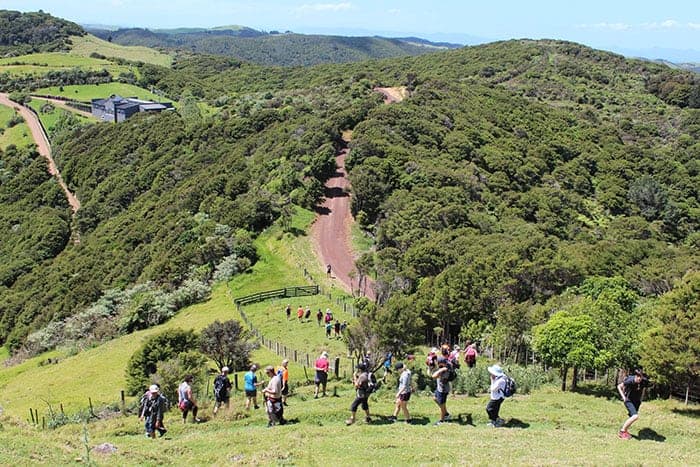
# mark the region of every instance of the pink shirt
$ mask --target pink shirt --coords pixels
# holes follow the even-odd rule
[[[328,372],[329,368],[329,363],[328,359],[324,358],[320,358],[316,360],[315,365],[316,370],[318,370]]]

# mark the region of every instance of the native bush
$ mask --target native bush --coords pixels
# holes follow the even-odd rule
[[[180,384],[184,379],[186,375],[193,375],[192,389],[195,396],[203,395],[205,391],[208,374],[206,366],[207,362],[207,357],[196,351],[192,350],[180,353],[175,356],[164,361],[158,361],[156,364],[157,371],[151,378],[152,383],[160,384],[162,394],[174,405],[177,403],[178,397],[177,391]]]

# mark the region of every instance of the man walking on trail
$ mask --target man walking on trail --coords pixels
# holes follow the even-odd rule
[[[360,373],[353,376],[353,383],[356,390],[356,397],[352,403],[350,408],[351,412],[351,417],[346,421],[346,425],[352,425],[355,421],[357,409],[361,406],[366,415],[365,419],[367,423],[371,423],[368,401],[369,393],[369,375],[367,366],[362,363],[356,366]]]
[[[299,322],[303,322],[304,310],[302,306],[300,304],[297,311],[297,315]]]
[[[405,423],[410,424],[411,420],[407,405],[411,395],[412,389],[412,375],[410,370],[401,362],[397,362],[395,365],[395,369],[400,372],[399,384],[395,402],[396,406],[393,415],[390,417],[391,421],[395,422],[400,410],[402,410],[405,417]]]
[[[282,398],[282,402],[284,406],[287,406],[287,398],[289,391],[289,376],[288,365],[289,361],[288,359],[284,359],[281,364],[281,366],[278,370],[278,374],[280,374],[282,383],[282,388],[281,392]]]
[[[320,308],[319,309],[316,314],[317,325],[320,327],[323,319],[323,313]]]
[[[449,370],[447,366],[448,363],[446,357],[438,357],[437,362],[437,370],[432,375],[433,379],[437,380],[437,386],[434,395],[434,399],[440,409],[440,418],[434,425],[439,425],[450,419],[450,415],[447,411],[446,404],[450,389],[450,384],[448,380],[448,376]]]
[[[285,309],[286,316],[287,320],[290,320],[291,316],[291,304],[288,304]]]
[[[274,367],[270,366],[266,366],[265,372],[270,379],[267,387],[263,389],[263,394],[265,399],[266,409],[268,416],[268,427],[274,426],[277,422],[281,425],[287,424],[283,416],[284,410],[281,399],[282,383],[280,375],[275,372]]]
[[[248,410],[250,409],[250,403],[253,402],[254,408],[258,409],[259,407],[257,403],[257,387],[263,384],[263,382],[258,382],[257,377],[255,373],[257,370],[257,365],[253,364],[248,372],[244,376],[244,387],[246,398],[245,409]]]
[[[627,440],[632,438],[628,430],[631,425],[638,420],[638,413],[642,400],[644,389],[650,385],[648,377],[643,373],[641,369],[635,369],[633,374],[626,377],[617,387],[628,413],[628,418],[622,426],[618,434],[619,438]]]
[[[315,383],[315,387],[314,398],[318,398],[319,388],[322,385],[323,397],[327,396],[326,395],[326,390],[329,367],[328,353],[325,351],[323,351],[319,358],[315,362],[315,370],[316,372],[314,381]]]
[[[146,393],[142,396],[140,406],[140,419],[145,422],[145,426],[146,436],[150,438],[155,438],[155,431],[157,430],[162,438],[168,430],[164,427],[163,420],[164,414],[167,409],[167,400],[160,392],[159,385],[153,384]]]
[[[215,416],[220,406],[225,405],[226,409],[229,409],[230,393],[232,387],[232,383],[228,377],[229,371],[229,367],[225,366],[221,369],[221,373],[215,378],[213,386],[214,387],[215,403],[213,411]]]

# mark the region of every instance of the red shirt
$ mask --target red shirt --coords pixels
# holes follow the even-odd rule
[[[320,358],[316,360],[315,365],[316,370],[318,370],[328,372],[329,368],[329,360],[326,358]]]

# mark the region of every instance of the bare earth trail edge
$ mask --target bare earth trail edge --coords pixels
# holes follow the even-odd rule
[[[312,227],[312,238],[314,242],[316,254],[325,269],[326,265],[331,265],[331,277],[345,290],[351,293],[359,289],[361,294],[374,301],[376,297],[373,280],[368,277],[364,278],[363,283],[359,286],[355,262],[357,255],[352,249],[351,242],[351,228],[354,222],[350,208],[350,185],[345,168],[345,159],[348,153],[348,144],[351,138],[351,132],[347,131],[343,136],[344,145],[336,155],[336,164],[337,170],[334,176],[327,181],[325,187],[325,202],[319,207],[316,219]],[[406,95],[406,88],[374,88],[385,96],[385,104],[400,102]]]

